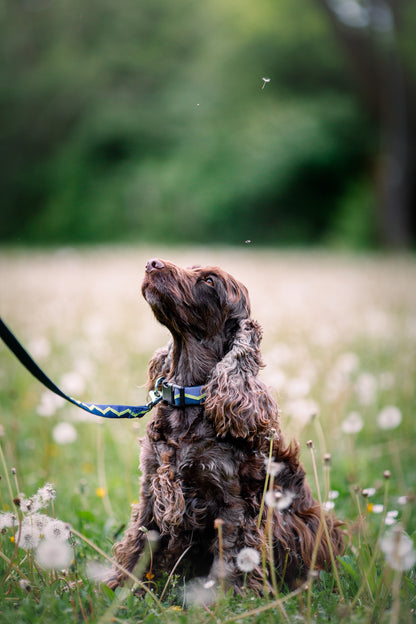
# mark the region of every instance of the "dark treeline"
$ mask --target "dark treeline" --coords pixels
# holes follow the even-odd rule
[[[409,25],[416,24],[415,3],[402,1],[400,19],[377,28],[378,22],[350,23],[342,13],[342,6],[362,6],[354,0],[333,0],[324,6],[309,0],[209,0],[205,2],[158,0],[15,0],[6,2],[1,11],[2,67],[0,83],[2,208],[0,237],[4,242],[61,243],[156,240],[168,242],[243,242],[246,238],[262,244],[325,243],[367,246],[381,241],[399,246],[413,242],[414,176],[406,178],[407,194],[397,207],[397,216],[405,223],[406,237],[386,238],[386,191],[380,183],[380,161],[387,156],[380,146],[382,121],[357,81],[357,67],[351,61],[345,36],[368,36],[375,45],[391,49],[393,31],[395,60],[408,88],[402,96],[410,99],[415,72],[416,45]],[[387,234],[396,220],[395,211],[388,215]],[[414,130],[406,125],[408,147],[412,145]],[[377,3],[389,11],[388,2]]]

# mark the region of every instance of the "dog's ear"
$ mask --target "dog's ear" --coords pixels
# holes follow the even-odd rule
[[[277,427],[277,406],[266,386],[257,376],[262,363],[259,345],[262,337],[260,326],[251,319],[245,319],[240,322],[230,350],[216,366],[205,389],[206,393],[205,411],[211,419],[218,435],[223,437],[228,434],[250,440],[259,435],[268,433],[271,427]]]
[[[156,351],[149,363],[147,373],[147,390],[149,391],[154,389],[157,379],[162,376],[167,377],[171,367],[172,359],[172,341],[167,346],[156,350]]]

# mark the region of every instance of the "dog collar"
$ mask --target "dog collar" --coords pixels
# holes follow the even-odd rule
[[[164,377],[160,377],[156,382],[154,390],[149,393],[151,401],[159,402],[161,400],[172,406],[181,407],[192,405],[199,405],[205,403],[206,394],[204,390],[204,386],[181,386],[173,383],[167,382]]]

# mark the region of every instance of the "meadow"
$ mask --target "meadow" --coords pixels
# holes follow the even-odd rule
[[[147,362],[154,350],[168,341],[168,331],[158,325],[139,291],[146,259],[157,255],[185,266],[198,263],[220,265],[249,287],[253,317],[263,325],[263,378],[274,391],[280,407],[281,425],[287,439],[298,437],[310,486],[329,512],[345,521],[346,551],[339,561],[337,574],[312,572],[306,582],[290,593],[280,582],[274,594],[259,598],[248,593],[235,597],[220,587],[216,593],[206,591],[206,583],[185,583],[173,573],[157,584],[138,569],[129,586],[113,592],[100,582],[110,564],[112,545],[129,519],[130,505],[139,495],[139,445],[148,419],[113,421],[91,416],[56,397],[31,376],[4,346],[0,350],[0,622],[38,623],[97,622],[153,623],[312,622],[414,623],[416,604],[415,544],[416,338],[416,260],[409,256],[259,250],[249,243],[237,249],[116,247],[40,250],[7,249],[0,252],[1,316],[48,375],[70,395],[89,402],[143,404]],[[158,544],[149,542],[149,557]],[[131,591],[140,587],[140,597]]]

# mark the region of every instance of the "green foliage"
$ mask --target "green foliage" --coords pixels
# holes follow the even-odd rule
[[[309,0],[292,0],[226,3],[215,0],[197,4],[184,0],[172,3],[162,0],[138,4],[134,0],[81,2],[77,0],[39,3],[16,2],[8,5],[0,15],[4,57],[0,93],[3,128],[0,176],[3,196],[3,213],[0,239],[40,242],[139,240],[240,242],[248,238],[265,243],[322,241],[335,222],[334,207],[352,184],[372,149],[371,128],[351,94],[348,76],[324,16]],[[272,79],[262,90],[262,76]]]

